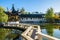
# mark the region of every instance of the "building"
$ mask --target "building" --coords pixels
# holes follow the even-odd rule
[[[13,3],[11,10],[10,11],[7,7],[7,11],[5,12],[8,16],[8,22],[14,21],[12,22],[18,21],[24,23],[24,22],[27,23],[25,22],[30,23],[40,23],[41,21],[41,23],[46,21],[44,17],[45,14],[41,13],[41,14],[37,12],[35,12],[31,14],[20,14],[22,13],[18,11],[20,10],[15,10],[14,5]]]
[[[8,16],[8,21],[18,21],[19,19],[18,13],[20,13],[18,11],[20,10],[15,10],[14,5],[13,3],[11,10],[10,11],[7,7],[7,11],[5,12]]]
[[[46,21],[44,17],[45,14],[22,14],[20,15],[19,16],[19,21],[23,23],[25,22],[26,24],[26,22],[29,23],[36,23],[45,22]]]

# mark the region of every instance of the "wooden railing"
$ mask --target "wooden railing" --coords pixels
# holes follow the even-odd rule
[[[47,35],[42,33],[38,33],[38,40],[42,40],[42,37],[44,37],[48,39],[49,40],[60,40],[60,39]]]
[[[24,40],[26,39],[27,40],[34,40],[32,38],[27,35],[27,34],[32,28],[32,26],[29,26],[31,27],[27,27],[29,28],[25,30],[26,31],[21,34]]]
[[[26,29],[31,25],[23,24],[19,23],[21,24],[4,24],[4,26],[8,26],[15,27]]]

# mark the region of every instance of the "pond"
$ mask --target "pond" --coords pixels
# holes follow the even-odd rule
[[[0,40],[22,40],[22,39],[21,35],[22,31],[16,29],[12,29],[0,28]],[[60,25],[56,24],[44,24],[40,25],[42,31],[41,32],[45,34],[48,34],[49,35],[60,39]],[[38,25],[39,25],[39,24],[38,23]],[[45,39],[44,38],[44,40],[45,40]]]
[[[0,40],[18,40],[16,39],[22,40],[22,39],[21,35],[22,31],[14,29],[12,29],[0,28]]]
[[[60,39],[60,25],[56,24],[45,24],[41,25],[41,27],[42,33],[47,34],[49,35]]]

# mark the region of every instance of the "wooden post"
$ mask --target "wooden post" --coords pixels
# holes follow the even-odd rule
[[[42,40],[42,35],[40,34],[38,34],[38,40]]]

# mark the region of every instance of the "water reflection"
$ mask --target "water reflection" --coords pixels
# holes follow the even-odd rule
[[[12,30],[6,37],[6,39],[11,40],[17,40],[18,38],[18,40],[22,38],[20,38],[21,36],[22,31],[14,29],[12,29]]]
[[[1,28],[0,29],[0,40],[5,40],[6,35],[12,30]]]
[[[0,28],[0,40],[22,40],[22,39],[21,35],[22,31],[14,29],[10,29]],[[60,38],[60,25],[54,24],[43,24],[42,26],[41,24],[42,33],[47,34],[51,36],[58,37],[56,38]]]
[[[49,34],[47,35],[53,36],[59,38],[60,38],[60,25],[52,24],[44,24],[46,25],[41,25],[42,33]]]
[[[50,24],[45,26],[46,28],[47,34],[53,36],[53,25]]]
[[[14,29],[10,29],[0,28],[0,40],[12,40],[21,39],[21,35],[22,31]]]

